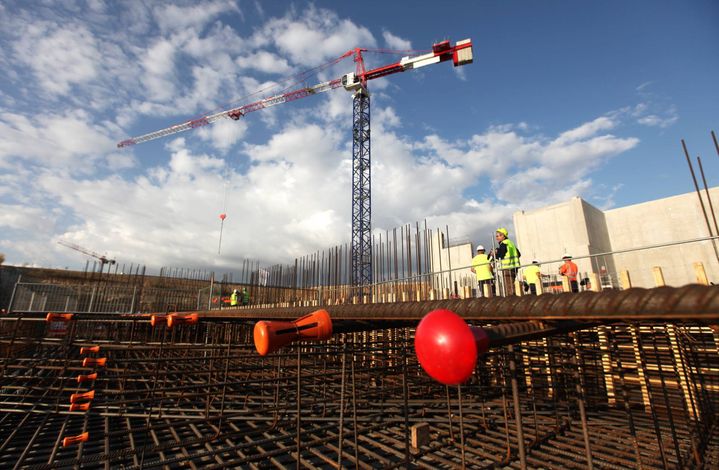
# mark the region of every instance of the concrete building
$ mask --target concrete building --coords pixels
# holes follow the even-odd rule
[[[653,267],[661,267],[667,285],[676,286],[697,282],[694,263],[701,262],[710,281],[719,281],[719,265],[712,243],[708,241],[680,243],[679,242],[710,236],[697,194],[693,192],[675,196],[604,211],[577,197],[565,202],[530,211],[519,211],[514,214],[515,235],[522,254],[522,263],[526,264],[535,258],[543,262],[544,272],[551,274],[556,273],[563,255],[569,254],[573,256],[581,272],[594,272],[606,275],[603,283],[617,285],[616,272],[629,270],[633,287],[654,287]],[[709,192],[714,206],[719,208],[719,188],[712,188]],[[703,200],[712,225],[713,223],[708,202],[703,192]],[[664,247],[646,248],[655,245],[679,243]]]
[[[432,280],[434,289],[443,294],[447,288],[451,294],[455,294],[463,298],[465,297],[465,287],[476,288],[475,282],[476,276],[470,271],[471,261],[474,255],[471,243],[465,240],[451,242],[447,240],[443,232],[432,232],[430,239],[430,271],[434,274]]]

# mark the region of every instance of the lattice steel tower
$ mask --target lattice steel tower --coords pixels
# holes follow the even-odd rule
[[[372,283],[372,261],[371,226],[371,168],[370,123],[370,96],[366,88],[361,87],[353,95],[353,123],[352,198],[352,240],[351,244],[352,276],[351,282],[353,286],[364,286]],[[362,295],[361,289],[356,295]]]

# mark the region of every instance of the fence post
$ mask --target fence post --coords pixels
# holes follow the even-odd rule
[[[665,281],[661,267],[657,266],[656,266],[652,268],[652,269],[655,285],[657,287],[661,287],[665,286]]]
[[[666,329],[667,335],[669,341],[671,352],[675,359],[678,374],[677,379],[677,384],[682,391],[684,400],[688,410],[692,410],[691,397],[690,398],[691,390],[689,384],[687,384],[685,379],[686,375],[684,368],[684,364],[682,360],[679,345],[676,338],[676,325],[672,324],[668,324]],[[653,267],[653,273],[656,287],[662,287],[666,285],[661,267]]]
[[[208,299],[208,304],[207,309],[210,310],[212,309],[212,299],[214,294],[213,290],[214,286],[214,272],[212,272],[210,278],[210,285]]]
[[[587,277],[589,278],[590,286],[590,290],[596,292],[601,292],[602,288],[600,278],[596,273],[592,272],[593,273],[589,273]]]
[[[22,279],[22,274],[20,274],[13,288],[7,311],[9,314],[12,310],[16,293],[16,290]]]
[[[637,375],[640,385],[642,397],[642,401],[645,411],[650,405],[649,392],[647,388],[647,383],[644,376],[644,372],[641,363],[641,354],[639,350],[639,336],[641,333],[640,328],[634,325],[629,325],[629,330],[631,335],[635,366],[637,371]],[[631,288],[631,280],[628,270],[620,271],[620,285],[624,290]]]
[[[620,272],[620,275],[619,280],[621,289],[625,290],[631,288],[631,281],[630,276],[628,270],[624,270]]]
[[[695,262],[693,265],[696,277],[698,283],[702,285],[709,285],[708,279],[702,262]]]

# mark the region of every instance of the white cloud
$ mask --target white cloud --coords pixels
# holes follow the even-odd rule
[[[291,11],[284,17],[270,19],[253,37],[254,44],[259,47],[265,47],[269,44],[273,45],[303,69],[320,64],[337,57],[353,47],[376,47],[376,41],[371,33],[367,28],[357,25],[349,20],[339,18],[336,13],[328,10],[317,8],[311,5],[298,16]]]
[[[640,117],[637,122],[645,126],[665,128],[669,127],[678,121],[679,118],[677,114],[675,109],[668,109],[666,116],[659,116],[654,114],[650,114],[645,116]]]
[[[382,35],[385,42],[388,48],[398,50],[408,50],[412,49],[411,41],[401,38],[395,35],[388,31],[383,31]]]
[[[175,4],[169,4],[158,6],[154,8],[154,17],[162,32],[183,30],[189,28],[201,28],[222,13],[233,12],[239,12],[238,8],[232,1],[217,1],[202,2],[202,4],[194,4],[190,6],[179,6]]]
[[[215,148],[223,152],[228,150],[245,136],[248,128],[247,120],[243,119],[236,121],[229,119],[224,119],[198,130],[197,135],[204,140],[210,141]]]
[[[291,71],[291,68],[286,59],[267,51],[258,51],[247,56],[237,58],[236,62],[238,66],[244,69],[252,69],[267,73],[285,74]]]
[[[89,169],[91,162],[102,154],[114,149],[114,143],[107,135],[106,130],[100,126],[89,122],[90,116],[80,110],[64,115],[54,115],[49,113],[31,118],[20,114],[6,113],[0,115],[0,167],[12,157],[52,167],[65,167],[69,165],[80,171]],[[83,158],[82,164],[78,159]]]
[[[122,153],[111,153],[105,157],[106,164],[111,171],[117,171],[124,170],[136,167],[138,163],[136,158],[128,152]]]
[[[676,123],[679,119],[679,114],[677,108],[668,97],[651,90],[656,85],[651,80],[638,86],[636,90],[643,101],[632,108],[628,108],[625,112],[635,119],[638,124],[650,127],[657,127],[664,129],[669,127]]]
[[[148,49],[144,57],[141,62],[144,70],[141,79],[148,93],[149,98],[156,101],[166,101],[172,98],[175,93],[175,81],[173,75],[176,46],[169,41],[165,40],[161,40]]]
[[[96,78],[98,74],[97,65],[101,60],[95,37],[87,28],[76,23],[70,23],[62,26],[48,22],[40,22],[32,24],[24,24],[24,29],[19,35],[19,39],[14,45],[15,57],[17,61],[30,67],[33,71],[36,78],[44,90],[52,94],[69,94],[73,85],[82,85]]]
[[[613,120],[606,116],[602,116],[590,122],[583,124],[578,127],[562,133],[555,141],[555,145],[563,145],[595,135],[597,132],[614,128],[616,124]]]

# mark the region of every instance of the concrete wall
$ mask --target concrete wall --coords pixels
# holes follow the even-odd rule
[[[526,264],[535,258],[543,262],[560,259],[566,252],[576,257],[640,248],[653,245],[706,237],[709,233],[696,193],[692,192],[676,196],[610,210],[604,212],[577,197],[566,202],[530,211],[519,211],[514,214],[517,243],[523,255],[521,263]],[[667,285],[677,286],[697,282],[693,262],[702,262],[710,280],[719,281],[719,266],[711,242],[702,242],[657,249],[651,249],[597,257],[592,260],[576,260],[580,271],[615,274],[622,270],[629,270],[634,287],[654,287],[652,268],[657,265],[662,268]],[[714,206],[719,210],[719,188],[712,188],[710,193]],[[557,263],[545,264],[543,272],[554,273],[558,267]],[[705,198],[705,206],[710,210]]]
[[[608,229],[612,237],[612,246],[615,251],[710,236],[696,192],[680,195],[606,211],[605,215]],[[654,285],[651,269],[655,266],[661,267],[667,284],[675,286],[696,282],[693,262],[702,262],[710,280],[719,281],[719,266],[710,241],[613,255],[618,270],[629,269],[633,285],[647,287]],[[719,188],[711,188],[710,195],[716,209],[719,202]],[[708,212],[708,203],[704,201]]]
[[[455,281],[458,289],[458,294],[462,297],[462,287],[468,285],[471,287],[476,287],[474,282],[475,276],[470,270],[473,253],[471,243],[464,243],[453,246],[448,246],[444,233],[433,233],[431,237],[431,263],[430,270],[434,273],[443,273],[435,275],[433,279],[434,287],[439,290],[444,288],[448,288],[453,291]]]
[[[607,225],[605,213],[583,200],[581,200],[584,212],[588,235],[589,242],[587,248],[587,255],[596,255],[612,252],[613,246]],[[584,263],[584,267],[586,271],[599,273],[610,272],[616,272],[616,268],[613,256],[599,256],[591,258],[590,263]]]
[[[589,227],[597,225],[597,216],[595,212],[589,214],[589,223],[585,209],[585,205],[598,212],[598,210],[579,198],[575,197],[566,202],[530,211],[523,211],[515,212],[513,217],[516,233],[516,242],[522,254],[521,261],[523,265],[529,264],[534,258],[544,264],[545,272],[551,274],[556,273],[560,263],[546,263],[547,261],[560,260],[564,255],[569,254],[575,257],[591,255]],[[590,260],[575,260],[581,272],[592,270]]]

